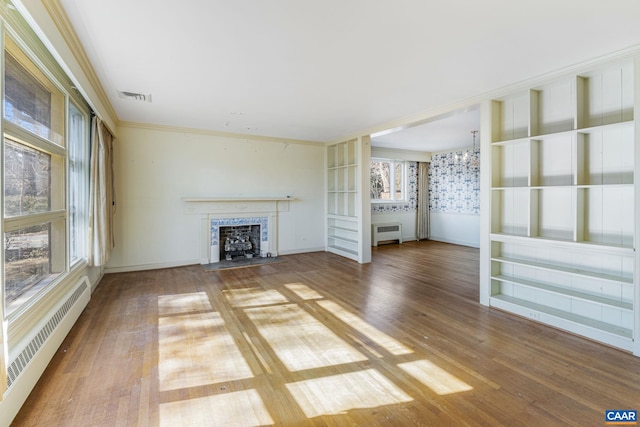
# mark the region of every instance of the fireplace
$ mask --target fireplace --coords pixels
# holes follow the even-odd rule
[[[230,261],[256,257],[266,257],[271,255],[269,229],[269,217],[236,217],[210,218],[211,250],[211,262],[218,262],[222,260],[226,260]]]
[[[254,255],[259,252],[259,256],[264,257],[270,256],[278,257],[278,231],[279,213],[284,212],[289,212],[290,202],[297,200],[289,196],[280,197],[276,196],[222,197],[183,197],[184,207],[184,213],[188,215],[200,215],[200,225],[197,238],[200,243],[200,260],[201,264],[217,263],[226,258],[220,247],[226,242],[220,237],[220,227],[237,226],[259,226],[259,237],[255,246],[259,243],[259,250],[254,249]]]
[[[260,232],[261,226],[253,224],[251,225],[225,226],[219,227],[220,251],[219,257],[228,261],[257,257],[260,257],[261,236]]]

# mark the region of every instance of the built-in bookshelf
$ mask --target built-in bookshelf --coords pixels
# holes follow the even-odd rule
[[[638,280],[636,271],[635,157],[636,141],[634,72],[634,60],[605,64],[584,73],[575,74],[493,100],[489,103],[491,121],[490,138],[490,247],[487,253],[490,258],[489,304],[537,320],[631,351],[639,334],[636,329]]]
[[[345,217],[356,217],[356,208],[358,191],[357,184],[358,159],[357,152],[357,139],[333,145],[328,147],[328,210],[329,214]]]
[[[329,146],[327,150],[327,206],[328,214],[327,247],[329,251],[357,260],[359,256],[359,220],[357,207],[359,202],[358,182],[359,160],[359,143],[358,139],[354,139]]]

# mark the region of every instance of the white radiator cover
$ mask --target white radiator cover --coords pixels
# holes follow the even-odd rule
[[[378,243],[384,241],[393,241],[397,240],[401,245],[402,241],[402,224],[399,222],[388,222],[386,223],[372,224],[372,246],[378,246]]]
[[[9,426],[11,422],[18,412],[63,341],[90,300],[91,292],[91,285],[88,277],[84,276],[77,283],[55,307],[51,310],[47,321],[15,358],[8,363],[8,388],[0,404],[0,427]]]

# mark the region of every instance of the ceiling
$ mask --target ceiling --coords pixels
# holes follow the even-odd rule
[[[449,151],[457,149],[470,147],[474,144],[473,131],[480,131],[480,113],[478,105],[464,110],[458,110],[450,113],[407,125],[378,132],[371,135],[372,146],[405,150],[435,152]],[[477,133],[475,142],[479,145],[479,133]]]
[[[330,141],[353,134],[381,131],[395,123],[452,105],[459,105],[492,90],[640,44],[640,2],[636,0],[540,0],[523,2],[510,0],[326,0],[313,2],[292,0],[109,0],[60,0],[68,15],[111,101],[119,120],[314,141]],[[457,129],[458,146],[470,146],[470,131],[478,126],[477,109],[450,114],[442,124],[435,120],[425,125],[374,138],[376,145],[435,151],[451,148],[453,128]],[[118,97],[118,90],[151,95],[151,103]]]

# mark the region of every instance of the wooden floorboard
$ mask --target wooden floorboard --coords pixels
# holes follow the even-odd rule
[[[14,422],[14,426],[224,426],[228,425],[341,426],[422,426],[602,426],[606,409],[640,409],[640,357],[478,304],[478,249],[425,241],[373,247],[373,263],[364,266],[329,253],[288,255],[278,264],[209,272],[199,266],[106,275]]]

